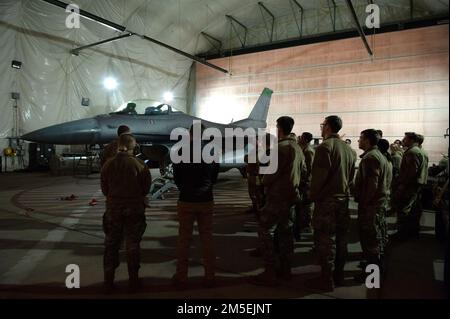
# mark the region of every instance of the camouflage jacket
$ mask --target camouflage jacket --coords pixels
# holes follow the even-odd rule
[[[267,200],[282,200],[293,204],[299,197],[298,188],[302,177],[302,173],[305,174],[306,170],[305,158],[301,149],[296,142],[296,138],[292,136],[289,136],[278,141],[278,165],[276,173],[264,175],[262,181],[264,187]]]
[[[117,155],[107,161],[102,168],[101,173],[101,188],[103,193],[107,198],[107,202],[115,203],[144,202],[144,198],[149,192],[151,184],[151,176],[148,167],[139,159],[125,152],[119,152]]]
[[[305,159],[306,169],[306,173],[304,178],[302,175],[302,181],[305,185],[308,190],[310,188],[312,172],[312,168],[314,157],[315,152],[313,148],[308,144],[303,148],[303,152]]]
[[[385,201],[389,193],[391,178],[391,168],[390,164],[384,155],[379,151],[377,146],[375,146],[368,150],[361,155],[361,159],[356,176],[354,186],[354,193],[355,201],[364,206],[371,205],[384,204]]]
[[[416,143],[405,151],[401,163],[399,175],[397,181],[397,187],[396,192],[401,196],[403,191],[415,191],[417,188],[417,186],[426,184],[427,180],[427,172],[428,160],[426,155],[423,150],[418,147]]]
[[[335,197],[346,197],[350,196],[350,185],[353,180],[355,172],[355,158],[351,149],[345,142],[341,140],[338,134],[333,134],[322,142],[315,150],[315,153],[312,170],[312,176],[310,194],[311,200],[319,202]]]

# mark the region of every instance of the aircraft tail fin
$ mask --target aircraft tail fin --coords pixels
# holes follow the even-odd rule
[[[272,94],[274,94],[272,90],[268,88],[264,88],[256,103],[247,119],[241,120],[232,123],[236,125],[249,126],[264,127],[267,119],[268,111]],[[264,125],[260,124],[264,123]]]
[[[266,121],[271,98],[273,92],[272,90],[268,88],[264,88],[264,89],[259,97],[248,118],[249,119],[260,121]]]

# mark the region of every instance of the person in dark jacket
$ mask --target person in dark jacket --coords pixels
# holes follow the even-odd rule
[[[213,192],[213,186],[217,179],[218,171],[218,164],[213,162],[209,164],[205,163],[202,158],[200,163],[193,162],[193,136],[194,124],[190,130],[190,161],[174,164],[173,169],[175,182],[180,192],[177,207],[179,226],[179,234],[177,248],[177,268],[172,280],[173,284],[179,289],[183,289],[187,286],[189,250],[192,239],[193,227],[196,220],[202,245],[205,272],[204,283],[205,287],[211,287],[215,285],[215,255],[213,243],[212,228],[213,209],[214,205]]]

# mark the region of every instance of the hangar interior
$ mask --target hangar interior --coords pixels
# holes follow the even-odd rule
[[[102,218],[106,205],[100,186],[99,156],[103,142],[61,144],[25,141],[22,136],[55,125],[119,111],[132,101],[139,111],[165,103],[173,109],[204,120],[225,125],[247,119],[264,88],[273,90],[266,120],[268,129],[275,133],[277,117],[289,116],[295,120],[293,133],[312,132],[315,146],[322,142],[320,124],[327,115],[338,114],[344,123],[340,135],[349,141],[359,156],[364,152],[357,147],[360,132],[368,128],[380,129],[391,143],[412,131],[424,135],[423,148],[429,155],[428,169],[446,171],[448,192],[449,60],[448,0],[400,0],[396,1],[334,0],[225,0],[78,0],[73,8],[61,1],[27,0],[0,0],[1,81],[0,156],[0,298],[101,297],[103,248]],[[393,247],[388,259],[382,287],[374,290],[352,280],[361,257],[357,223],[357,203],[350,201],[351,227],[345,285],[325,294],[306,289],[302,283],[318,271],[314,261],[312,234],[307,234],[295,243],[292,281],[276,288],[253,286],[246,279],[262,270],[262,261],[247,254],[258,244],[257,223],[247,210],[251,204],[245,179],[237,169],[219,174],[214,191],[215,201],[213,231],[217,260],[218,286],[208,290],[201,286],[202,267],[201,244],[196,236],[191,247],[190,274],[193,279],[188,290],[180,291],[173,288],[170,281],[176,267],[178,190],[172,188],[157,199],[152,198],[146,211],[147,227],[141,243],[141,273],[145,288],[137,294],[128,294],[125,256],[117,272],[118,298],[339,298],[444,298],[447,292],[444,282],[444,262],[448,233],[441,224],[442,217],[432,204],[432,190],[444,177],[429,176],[426,197],[424,191],[420,238]],[[67,264],[77,264],[81,271],[81,288],[68,290],[65,285]],[[379,26],[367,27],[368,15],[379,12]],[[152,167],[153,184],[163,188],[165,181],[157,180],[161,171]],[[387,216],[388,228],[392,231],[396,221],[395,216]]]

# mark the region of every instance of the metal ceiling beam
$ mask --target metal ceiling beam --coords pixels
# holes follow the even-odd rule
[[[78,56],[80,51],[85,49],[89,48],[106,43],[112,42],[120,39],[129,37],[135,34],[132,33],[127,33],[119,36],[107,39],[94,43],[76,48],[71,50],[70,52],[73,54]]]
[[[212,46],[218,50],[219,53],[219,55],[222,49],[222,41],[210,35],[205,32],[201,32],[201,36],[202,34]],[[219,46],[214,45],[214,41],[216,44],[217,42]]]
[[[330,0],[328,0],[327,3],[328,3],[329,11],[332,22],[333,28],[333,32],[337,31],[336,30],[336,11],[337,7],[335,2],[336,1],[332,0],[331,1],[333,5],[333,14],[331,13]]]
[[[96,22],[120,32],[124,32],[126,31],[134,35],[136,35],[146,40],[159,45],[167,49],[177,53],[199,63],[225,73],[229,73],[228,71],[216,65],[212,64],[208,62],[203,58],[198,57],[185,52],[162,42],[147,36],[138,34],[131,31],[127,31],[125,27],[110,21],[88,12],[80,9],[78,14],[83,17],[92,21]],[[69,6],[69,4],[56,0],[40,0],[45,2],[59,7],[65,9]]]
[[[270,15],[272,19],[272,23],[270,35],[268,32],[269,41],[272,42],[273,40],[274,25],[275,21],[275,17],[272,13],[262,2],[258,2],[263,20],[264,23],[267,31],[268,28],[267,27],[266,21],[263,14],[263,10],[268,14]]]
[[[360,24],[359,23],[355,10],[352,4],[351,0],[346,0],[347,5],[349,9],[355,25],[358,32],[370,56],[373,56],[373,53],[368,43],[363,30]]]
[[[301,38],[289,39],[281,41],[277,41],[270,43],[261,44],[239,49],[224,50],[220,55],[213,55],[206,53],[199,54],[200,57],[204,57],[209,59],[213,59],[223,57],[235,56],[245,54],[268,51],[272,50],[292,47],[311,44],[358,37],[359,35],[357,31],[353,29],[349,29],[345,30],[340,30],[336,32],[332,32],[307,36]],[[442,15],[420,19],[416,19],[412,21],[408,20],[395,21],[382,24],[378,30],[377,28],[377,34],[381,34],[391,32],[440,25],[445,24],[449,24],[449,17],[447,13],[446,15]]]
[[[303,21],[303,15],[304,11],[303,7],[299,4],[297,0],[290,0],[290,4],[294,15],[294,17],[297,27],[298,28],[300,37],[302,37]],[[292,3],[293,3],[296,5],[300,12],[300,26],[299,24],[296,17],[295,10]]]
[[[240,42],[241,42],[242,48],[244,48],[246,43],[247,34],[248,28],[243,24],[236,19],[230,15],[226,15],[226,16],[230,21],[231,25],[237,36]],[[244,37],[243,41],[233,24],[233,22],[237,23],[240,26],[245,30]]]

